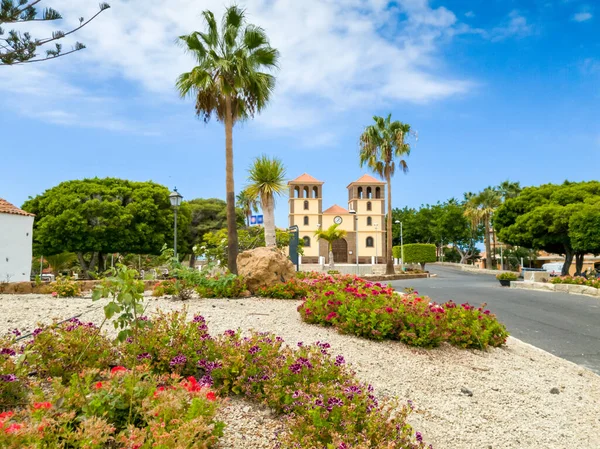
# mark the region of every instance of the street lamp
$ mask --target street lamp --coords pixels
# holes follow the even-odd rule
[[[377,266],[378,262],[378,228],[379,224],[377,223],[374,224],[374,225],[376,233],[375,234],[375,263]]]
[[[177,215],[178,209],[181,204],[183,197],[177,190],[175,187],[174,190],[169,196],[170,201],[172,206],[174,210],[174,257],[178,262],[177,243],[177,220],[178,222]]]
[[[359,245],[358,242],[359,238],[358,233],[358,217],[356,211],[352,209],[352,210],[349,211],[349,213],[355,216],[355,232],[356,236],[355,241],[356,242],[355,249],[356,270],[356,274],[357,276],[360,274],[359,269],[358,249]]]
[[[403,272],[404,270],[404,262],[403,243],[403,224],[401,221],[397,220],[395,222],[396,224],[400,224],[400,230],[401,250],[401,268]]]

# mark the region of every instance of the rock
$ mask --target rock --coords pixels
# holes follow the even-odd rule
[[[295,268],[291,261],[279,250],[275,248],[260,247],[255,249],[243,252],[237,257],[238,274],[243,277],[247,287],[250,292],[254,293],[261,287],[271,286],[284,283],[290,280],[295,274]]]
[[[553,387],[550,391],[551,394],[559,394],[560,392],[560,391],[557,387]]]
[[[246,290],[242,292],[241,295],[242,298],[247,298],[252,296],[252,293],[248,290]]]
[[[461,393],[467,396],[471,397],[473,396],[473,392],[469,389],[464,387],[461,388]]]

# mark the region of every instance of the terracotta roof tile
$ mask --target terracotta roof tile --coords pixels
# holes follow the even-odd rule
[[[360,178],[352,183],[350,184],[385,184],[385,182],[375,178],[374,177],[367,174],[365,174]]]
[[[333,214],[337,215],[342,214],[349,214],[348,210],[336,204],[324,211],[323,214]]]
[[[304,173],[295,179],[291,181],[288,182],[288,184],[304,183],[305,184],[324,184],[324,182],[318,180],[306,173]]]
[[[35,216],[35,215],[27,212],[18,208],[4,199],[0,198],[0,213],[4,213],[17,215],[28,216]]]

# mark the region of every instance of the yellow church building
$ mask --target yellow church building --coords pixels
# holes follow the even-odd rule
[[[288,183],[289,189],[289,226],[297,225],[299,229],[299,237],[304,243],[303,264],[319,264],[319,257],[324,257],[325,262],[328,262],[328,245],[326,241],[318,241],[314,235],[318,229],[326,229],[335,224],[347,232],[347,236],[333,243],[334,262],[355,264],[358,250],[358,262],[362,264],[385,263],[385,183],[369,175],[365,175],[348,185],[348,209],[335,204],[323,211],[323,182],[305,173]],[[358,239],[358,249],[356,244]]]

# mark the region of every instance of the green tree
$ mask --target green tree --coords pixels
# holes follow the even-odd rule
[[[207,32],[196,32],[180,37],[180,41],[186,50],[194,56],[198,64],[192,70],[179,76],[176,85],[182,97],[193,96],[195,101],[196,114],[206,121],[213,115],[225,125],[226,181],[228,237],[228,268],[233,273],[237,273],[238,238],[236,221],[233,158],[233,128],[236,123],[252,117],[264,109],[270,98],[275,85],[275,77],[269,72],[277,67],[279,52],[270,46],[267,36],[262,28],[246,23],[244,11],[235,5],[225,10],[220,31],[212,11],[207,10],[202,13],[206,23]]]
[[[319,240],[324,240],[328,242],[329,270],[334,270],[334,257],[332,249],[333,242],[337,240],[342,239],[347,235],[347,231],[338,229],[339,224],[332,224],[329,228],[325,230],[321,229],[317,230],[314,235]]]
[[[102,254],[118,253],[158,254],[165,242],[173,242],[173,212],[169,199],[169,189],[153,182],[135,182],[113,178],[94,178],[64,182],[27,201],[22,208],[27,211],[36,214],[34,225],[34,250],[35,254],[51,255],[60,254],[67,251],[76,253],[84,275],[96,267],[102,267]],[[182,243],[187,225],[185,209],[182,205],[180,216],[179,238]]]
[[[502,199],[501,194],[494,188],[488,187],[481,192],[475,195],[469,194],[465,194],[465,198],[467,198],[464,215],[471,220],[473,228],[475,228],[482,224],[484,228],[484,241],[486,253],[486,268],[493,268],[493,257],[491,241],[492,225],[492,219],[495,211],[502,203]]]
[[[73,263],[77,260],[77,255],[73,253],[67,252],[62,253],[48,256],[45,257],[45,258],[54,275],[59,275],[63,271],[71,267]]]
[[[392,198],[391,179],[395,172],[397,158],[397,165],[405,174],[408,170],[407,162],[401,158],[410,154],[410,146],[405,140],[410,131],[410,125],[397,121],[392,122],[390,113],[386,118],[374,116],[375,124],[367,127],[360,137],[360,163],[361,167],[365,165],[382,178],[386,180],[387,186],[387,221],[386,234],[387,238],[386,247],[386,274],[395,274],[391,249],[392,245]]]
[[[36,6],[42,0],[1,0],[0,5],[0,65],[14,65],[48,60],[67,55],[85,48],[82,43],[76,42],[70,51],[63,52],[62,45],[59,41],[81,29],[110,7],[107,3],[100,3],[99,11],[88,20],[81,18],[77,27],[68,31],[54,31],[50,37],[40,39],[32,37],[30,33],[10,30],[7,35],[1,25],[27,22],[54,21],[63,19],[59,12],[51,8],[45,8],[39,15]],[[46,50],[46,57],[36,58],[39,48],[54,42],[54,47]]]
[[[537,187],[525,188],[517,197],[507,200],[498,210],[495,217],[495,224],[500,239],[505,243],[564,255],[563,275],[568,274],[574,257],[576,257],[576,272],[581,273],[584,253],[597,251],[594,227],[596,216],[596,207],[600,207],[600,182],[592,181],[579,183],[566,182],[561,185],[547,184]]]
[[[276,246],[275,223],[274,218],[275,196],[280,195],[286,191],[285,180],[285,168],[281,160],[277,158],[269,158],[266,154],[256,158],[249,170],[248,181],[250,182],[249,186],[245,189],[251,198],[259,198],[264,215],[264,226],[266,247]]]
[[[253,212],[257,213],[259,209],[258,208],[259,202],[256,196],[251,196],[247,189],[243,189],[237,196],[237,201],[236,206],[242,210],[246,220],[246,226],[249,227],[250,225],[250,218]]]
[[[437,257],[436,252],[436,246],[433,244],[408,244],[404,246],[405,263],[420,263],[424,271],[426,263],[431,263],[436,262]]]

